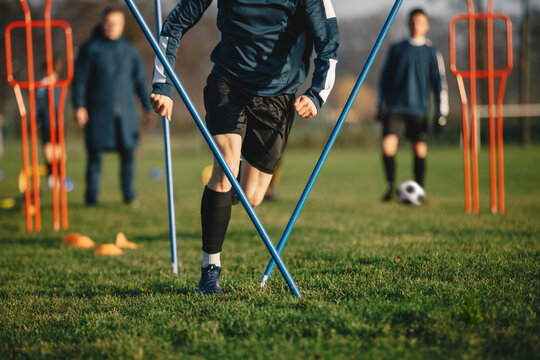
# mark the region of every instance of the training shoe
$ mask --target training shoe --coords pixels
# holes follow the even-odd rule
[[[209,265],[201,270],[201,277],[197,289],[198,294],[207,295],[216,295],[222,292],[222,288],[220,286],[220,279],[221,267],[213,265]]]

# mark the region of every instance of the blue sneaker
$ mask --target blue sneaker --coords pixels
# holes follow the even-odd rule
[[[207,295],[216,295],[222,292],[222,288],[220,286],[220,279],[221,267],[210,265],[205,268],[202,268],[201,277],[197,289],[198,294]]]

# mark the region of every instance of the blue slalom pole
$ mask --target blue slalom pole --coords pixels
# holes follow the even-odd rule
[[[236,178],[230,169],[213,138],[209,132],[200,116],[175,72],[163,53],[157,42],[133,0],[125,0],[125,1],[153,49],[183,100],[188,110],[192,116],[202,134],[225,173],[228,179],[239,196],[242,203],[267,248],[287,283],[292,293],[298,297],[302,297],[295,283],[273,244]]]
[[[380,48],[397,13],[403,1],[404,0],[396,0],[392,9],[376,41],[360,75],[352,91],[323,151],[307,183],[292,215],[277,246],[277,250],[280,255],[300,214],[307,199],[315,183],[333,145],[349,113],[351,108]],[[273,270],[275,263],[273,259],[271,259],[260,282],[261,287],[265,286]]]
[[[172,272],[178,276],[177,238],[175,219],[175,214],[174,195],[171,156],[170,130],[169,123],[165,115],[162,119],[164,141],[166,170],[168,200],[169,220],[169,229],[171,253]],[[155,10],[157,34],[158,38],[161,31],[162,23],[162,19],[161,4],[160,0],[155,0]]]

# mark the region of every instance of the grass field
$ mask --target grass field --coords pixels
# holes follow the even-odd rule
[[[217,297],[201,297],[194,292],[200,273],[200,241],[199,210],[202,168],[211,162],[210,154],[201,143],[190,138],[174,138],[174,168],[180,267],[180,276],[171,275],[165,179],[151,180],[147,171],[163,163],[161,145],[155,140],[146,141],[138,151],[138,208],[122,205],[118,181],[118,158],[112,154],[106,157],[99,208],[84,208],[83,201],[84,155],[81,144],[70,143],[68,172],[78,186],[70,195],[70,231],[88,235],[99,244],[113,242],[118,230],[141,247],[114,258],[96,257],[91,250],[72,249],[59,241],[66,232],[55,233],[51,227],[50,195],[43,193],[44,231],[27,235],[20,206],[0,213],[0,359],[19,358],[171,358],[254,359],[428,358],[501,358],[540,359],[540,327],[537,313],[540,306],[540,148],[506,147],[506,176],[507,214],[494,216],[489,212],[488,151],[481,151],[481,214],[468,216],[464,210],[461,154],[458,148],[432,148],[428,164],[427,202],[418,209],[378,202],[383,189],[380,156],[376,149],[334,148],[285,249],[284,260],[304,296],[300,300],[291,295],[277,268],[265,290],[257,285],[270,256],[241,206],[233,207],[233,217],[222,257],[224,294]],[[277,242],[321,150],[292,148],[285,157],[279,201],[265,203],[257,210],[271,237]],[[0,182],[0,197],[16,196],[16,176],[20,170],[19,145],[11,141],[0,164],[7,177]],[[403,147],[398,158],[399,181],[412,177],[409,150]]]

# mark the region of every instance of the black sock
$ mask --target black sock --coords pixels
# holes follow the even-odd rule
[[[415,155],[414,160],[414,169],[415,181],[423,188],[425,169],[425,158],[421,158]]]
[[[216,192],[206,187],[205,187],[202,198],[201,205],[202,242],[202,250],[209,254],[213,254],[221,252],[231,215],[231,191],[223,193],[221,192]]]
[[[386,179],[388,183],[389,188],[393,187],[394,182],[395,178],[395,156],[387,156],[383,154],[383,162],[385,171]]]

